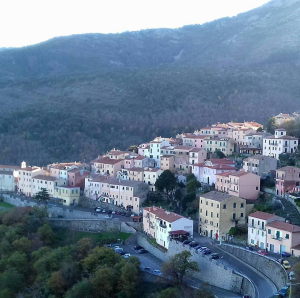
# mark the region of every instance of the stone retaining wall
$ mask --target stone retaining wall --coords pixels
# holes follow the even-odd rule
[[[93,208],[100,207],[106,209],[107,209],[118,212],[126,212],[126,209],[124,208],[119,207],[115,205],[98,201],[88,198],[84,197],[80,197],[79,201],[79,205],[86,208],[90,208],[95,209]]]
[[[279,263],[272,259],[247,250],[243,248],[238,247],[226,244],[221,244],[220,248],[229,253],[242,260],[246,263],[253,267],[269,278],[275,285],[277,290],[286,285],[287,281],[287,274],[284,268]]]
[[[190,249],[189,246],[184,246],[182,243],[174,241],[170,242],[169,248],[166,253],[156,248],[149,243],[145,235],[139,233],[137,236],[137,243],[142,246],[146,249],[152,254],[158,258],[163,261],[167,261],[171,257],[178,253],[186,250],[190,251],[192,256],[191,260],[195,261],[199,264],[200,272],[193,273],[193,277],[197,278],[202,281],[221,288],[232,291],[244,294],[250,293],[254,293],[254,288],[250,281],[244,277],[235,273],[233,269],[225,266],[218,260],[212,260],[207,256],[197,253],[194,249]]]

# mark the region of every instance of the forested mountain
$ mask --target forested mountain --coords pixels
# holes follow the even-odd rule
[[[54,38],[46,42],[27,47],[0,51],[0,102],[2,114],[0,121],[0,163],[18,164],[23,158],[32,164],[43,165],[49,162],[68,160],[88,160],[113,147],[124,149],[133,144],[138,144],[159,135],[170,136],[183,131],[190,131],[218,121],[231,121],[254,120],[265,123],[269,117],[280,112],[292,112],[299,109],[300,79],[300,0],[274,0],[264,6],[231,18],[226,18],[202,25],[192,25],[177,29],[159,29],[117,34],[88,34]]]

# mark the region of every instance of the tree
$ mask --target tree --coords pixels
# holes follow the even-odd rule
[[[226,157],[224,153],[222,151],[218,150],[215,151],[217,152],[215,152],[218,158],[221,159],[225,158]]]
[[[47,202],[50,198],[50,196],[46,188],[42,188],[40,192],[38,192],[34,198],[39,201],[43,202]]]
[[[262,126],[261,128],[260,126],[257,130],[257,132],[262,132],[263,130]]]
[[[276,122],[274,117],[272,117],[268,119],[267,126],[267,132],[271,133],[272,134],[276,133],[275,132],[276,126],[275,124]]]
[[[168,195],[170,191],[171,191],[175,188],[177,183],[177,179],[174,174],[169,170],[165,170],[159,177],[156,181],[155,184],[155,186],[157,190],[162,192],[162,191],[166,190],[167,194]]]
[[[66,281],[64,279],[59,271],[57,272],[52,273],[50,279],[48,279],[47,284],[47,285],[50,289],[55,295],[55,296],[62,297],[64,294],[67,287]]]
[[[52,229],[50,225],[49,224],[45,224],[37,230],[39,235],[40,233],[41,239],[44,243],[48,245],[53,243],[55,237]]]
[[[178,295],[180,294],[177,288],[171,287],[169,287],[158,294],[157,298],[172,298],[183,297]]]
[[[186,180],[187,184],[189,181],[194,179],[197,180],[196,176],[192,173],[190,173],[186,176]]]
[[[184,251],[182,252],[177,254],[170,258],[170,261],[166,262],[164,262],[162,268],[162,272],[167,276],[168,276],[172,277],[175,282],[179,284],[183,284],[183,279],[185,275],[193,271],[199,271],[199,268],[197,262],[193,261],[190,260],[192,254],[188,251]]]
[[[114,297],[114,295],[117,291],[117,287],[118,277],[114,269],[112,268],[105,268],[97,270],[91,279],[91,283],[93,288],[93,293],[94,293],[93,297],[104,297]]]
[[[122,267],[121,272],[121,276],[120,280],[121,284],[121,287],[120,287],[124,293],[128,295],[126,296],[129,298],[134,296],[133,294],[138,284],[138,270],[136,265],[132,263],[127,263]]]
[[[22,288],[24,284],[24,276],[16,270],[12,268],[9,268],[1,274],[0,275],[0,284],[2,289],[6,289],[14,293],[18,293]]]
[[[201,185],[199,181],[195,179],[191,179],[193,180],[189,180],[187,183],[187,187],[186,185],[187,192],[188,194],[192,193],[196,193],[197,189],[201,187]]]
[[[77,283],[73,286],[71,290],[68,291],[65,297],[68,298],[81,298],[83,297],[88,298],[92,298],[92,287],[88,280],[87,279],[83,279],[83,280]]]

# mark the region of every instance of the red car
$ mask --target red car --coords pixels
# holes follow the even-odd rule
[[[259,254],[266,256],[268,253],[264,250],[259,250],[258,253]]]
[[[116,215],[121,215],[121,212],[116,212]]]

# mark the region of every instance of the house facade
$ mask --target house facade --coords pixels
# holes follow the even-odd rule
[[[55,188],[56,186],[60,186],[65,184],[65,180],[61,178],[51,177],[53,176],[41,175],[37,175],[32,178],[32,196],[34,196],[41,191],[43,190],[41,189],[46,189],[51,198],[55,196]]]
[[[162,171],[169,170],[172,172],[174,172],[175,166],[175,156],[173,155],[162,155],[161,158],[160,167]]]
[[[214,153],[212,152],[220,151],[226,156],[232,155],[234,151],[234,140],[230,138],[209,137],[204,140],[204,147],[206,151],[210,152]]]
[[[264,178],[273,171],[277,170],[277,159],[276,159],[272,157],[261,155],[255,155],[247,158],[243,160],[243,170],[257,175],[261,177],[262,178]]]
[[[296,256],[300,256],[299,254],[299,250],[292,249],[300,244],[300,227],[291,224],[286,222],[280,221],[274,221],[267,224],[266,228],[267,230],[267,247],[270,252],[278,253],[287,252],[291,254]]]
[[[275,135],[270,137],[264,137],[263,140],[263,155],[268,156],[275,157],[273,158],[279,159],[279,155],[283,153],[293,153],[297,151],[298,143],[298,139],[294,137],[286,135],[286,130],[284,129],[276,129],[275,131]]]
[[[144,171],[144,183],[148,185],[149,189],[149,191],[155,191],[155,183],[156,181],[162,173],[163,172],[161,169],[155,168],[145,168]]]
[[[216,175],[216,181],[215,186],[216,190],[229,193],[231,195],[237,196],[244,199],[251,200],[257,200],[260,190],[260,176],[250,173],[242,171],[239,171],[234,173],[230,172],[221,173]]]
[[[2,191],[6,191],[11,192],[15,191],[15,187],[16,185],[15,181],[14,172],[12,171],[4,170],[0,170],[0,190]]]
[[[112,159],[107,157],[99,157],[99,158],[91,162],[91,169],[92,173],[98,173],[102,175],[107,175],[109,176],[116,177],[118,172],[119,171],[124,168],[124,159],[116,158]]]
[[[285,220],[286,219],[280,217],[273,214],[266,213],[264,212],[257,211],[248,215],[248,244],[254,246],[258,247],[262,249],[266,249],[267,247],[267,224],[268,224],[274,221],[280,221],[284,222]]]
[[[245,224],[246,220],[246,200],[241,198],[224,193],[219,192],[215,191],[211,191],[211,192],[201,195],[199,201],[199,228],[198,230],[201,235],[212,238],[226,240],[230,229],[230,228],[234,227],[239,224]]]
[[[275,183],[276,194],[279,196],[284,196],[285,194],[294,192],[295,188],[299,187],[300,183],[300,169],[296,167],[291,166],[288,166],[281,168],[276,171],[276,185]]]
[[[66,186],[56,186],[54,190],[54,197],[58,199],[61,204],[68,206],[73,206],[78,204],[80,195],[80,187]]]
[[[161,208],[155,207],[147,207],[143,209],[143,229],[144,233],[151,236],[155,239],[157,243],[167,249],[168,249],[170,240],[170,234],[173,232],[186,232],[189,236],[193,236],[193,221],[187,218],[175,213],[167,211]]]

